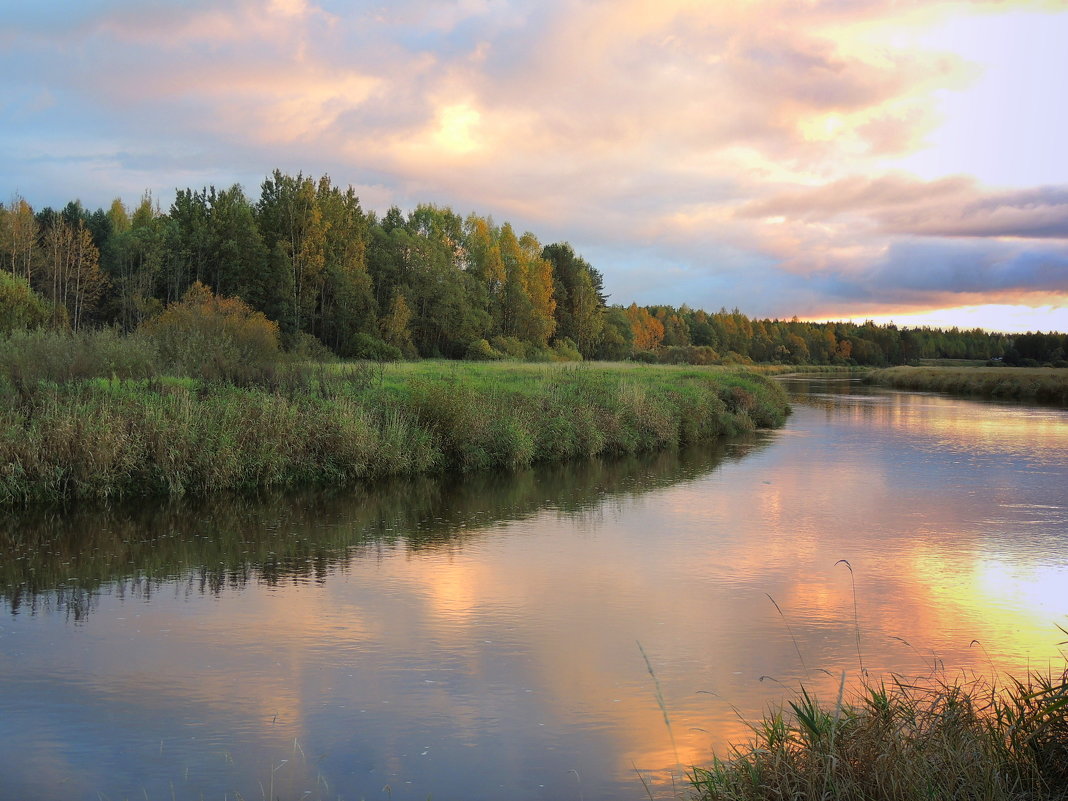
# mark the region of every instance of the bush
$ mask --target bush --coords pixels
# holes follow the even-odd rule
[[[142,325],[141,330],[155,342],[166,365],[181,374],[212,380],[231,381],[238,384],[261,381],[266,376],[273,373],[280,356],[278,325],[237,298],[216,297],[209,288],[197,282],[186,293],[181,301],[170,305],[163,313]]]
[[[17,330],[44,326],[52,317],[51,308],[47,302],[31,289],[29,281],[0,269],[0,333],[8,333]]]
[[[729,351],[724,355],[722,360],[724,364],[733,365],[752,365],[753,361],[750,357],[738,353],[734,351]]]
[[[649,364],[654,364],[658,362],[657,354],[653,351],[647,350],[636,350],[631,356],[631,360],[642,363]]]
[[[0,340],[0,375],[19,385],[27,387],[43,381],[59,384],[77,380],[95,378],[150,378],[158,376],[158,353],[154,342],[142,335],[123,336],[110,328],[98,331],[81,332],[37,330],[33,331],[17,331]]]
[[[350,339],[343,354],[347,357],[379,362],[398,361],[404,357],[400,349],[366,333],[358,333]]]
[[[491,342],[492,348],[504,356],[509,358],[522,360],[528,358],[528,347],[521,341],[518,338],[512,337],[496,336]]]
[[[719,355],[714,349],[708,346],[670,346],[659,350],[659,359],[662,363],[675,364],[710,365],[719,362]]]
[[[484,339],[472,340],[468,346],[464,356],[465,360],[483,361],[492,360],[500,360],[503,356],[490,345],[488,341]]]
[[[545,363],[556,361],[556,352],[550,348],[544,347],[531,346],[527,352],[526,359],[528,362]]]
[[[300,361],[327,362],[337,361],[335,354],[314,335],[304,332],[299,332],[287,338],[286,349],[290,356]]]
[[[582,361],[583,358],[575,342],[566,336],[555,341],[552,347],[555,361]]]

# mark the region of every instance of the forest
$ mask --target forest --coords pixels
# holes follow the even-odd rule
[[[929,359],[1003,360],[1007,364],[1065,364],[1068,337],[1061,334],[1005,335],[978,330],[903,328],[888,324],[752,319],[737,310],[609,304],[601,272],[565,243],[542,244],[532,232],[518,234],[509,223],[472,213],[465,218],[446,207],[423,204],[406,214],[394,206],[381,216],[363,209],[353,189],[342,189],[329,179],[275,172],[263,181],[258,198],[248,198],[241,186],[180,190],[165,212],[146,194],[131,212],[118,198],[107,209],[87,210],[76,199],[61,209],[34,209],[20,196],[0,206],[0,258],[9,276],[0,286],[0,332],[36,325],[78,331],[106,327],[129,333],[155,318],[199,283],[219,297],[237,298],[276,323],[288,351],[383,361],[418,358],[549,361],[589,359],[698,364],[776,363],[887,366]]]

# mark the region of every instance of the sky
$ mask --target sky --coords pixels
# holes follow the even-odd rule
[[[610,302],[739,309],[750,316],[953,325],[1008,331],[1068,329],[1068,46],[1068,1],[808,0],[354,0],[60,0],[0,6],[0,200],[21,195],[37,209],[78,199],[88,208],[107,207],[116,196],[133,205],[148,190],[165,211],[178,188],[241,184],[252,199],[271,170],[330,176],[336,184],[353,186],[369,211],[435,202],[534,232],[542,242],[568,241],[603,273]]]

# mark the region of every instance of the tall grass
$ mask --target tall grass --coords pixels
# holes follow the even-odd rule
[[[50,334],[19,335],[0,343],[0,506],[34,502],[182,494],[320,483],[336,485],[386,476],[506,468],[600,454],[626,454],[690,443],[782,424],[789,409],[780,386],[759,375],[704,368],[581,366],[426,363],[397,366],[279,364],[238,384],[163,374],[145,340],[119,338],[106,332],[67,341]]]
[[[1025,400],[1068,406],[1068,369],[1058,368],[974,367],[895,367],[869,373],[865,378],[866,382],[914,391],[931,391],[1008,400]]]
[[[872,682],[866,679],[851,699],[823,706],[804,689],[785,708],[774,710],[752,726],[752,741],[735,748],[727,760],[715,760],[710,768],[695,767],[690,777],[698,798],[710,801],[771,801],[829,799],[855,801],[919,801],[929,799],[985,799],[991,801],[1035,801],[1068,798],[1068,674],[1034,674],[1022,680],[1009,680],[1005,687],[989,679]]]

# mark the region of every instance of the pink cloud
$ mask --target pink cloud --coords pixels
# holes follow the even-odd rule
[[[9,129],[10,177],[25,186],[28,164],[106,164],[117,185],[158,179],[164,191],[194,175],[219,184],[278,168],[328,171],[338,182],[369,186],[383,203],[430,200],[516,219],[518,227],[620,255],[604,271],[640,269],[627,254],[652,251],[679,262],[679,276],[716,287],[706,306],[749,296],[741,264],[757,265],[795,289],[791,303],[811,293],[840,291],[860,303],[863,279],[893,289],[895,269],[880,267],[904,240],[975,239],[994,254],[1003,238],[1026,239],[1035,252],[1051,253],[1067,235],[1064,192],[1056,187],[993,191],[964,174],[924,180],[885,168],[885,157],[914,151],[939,123],[935,93],[960,90],[978,68],[946,47],[902,45],[882,30],[907,31],[954,14],[1001,13],[1010,8],[1051,8],[1042,2],[953,4],[886,0],[732,3],[620,0],[610,3],[465,0],[445,5],[420,0],[329,6],[306,0],[223,2],[84,5],[63,16],[34,7],[0,35],[8,51],[0,65],[29,78],[3,97],[21,116]],[[956,255],[931,249],[929,271],[952,278]],[[51,97],[48,107],[33,106],[31,97]],[[166,177],[151,178],[153,158]],[[1034,291],[1060,291],[1048,280]],[[62,165],[40,174],[64,174]]]

